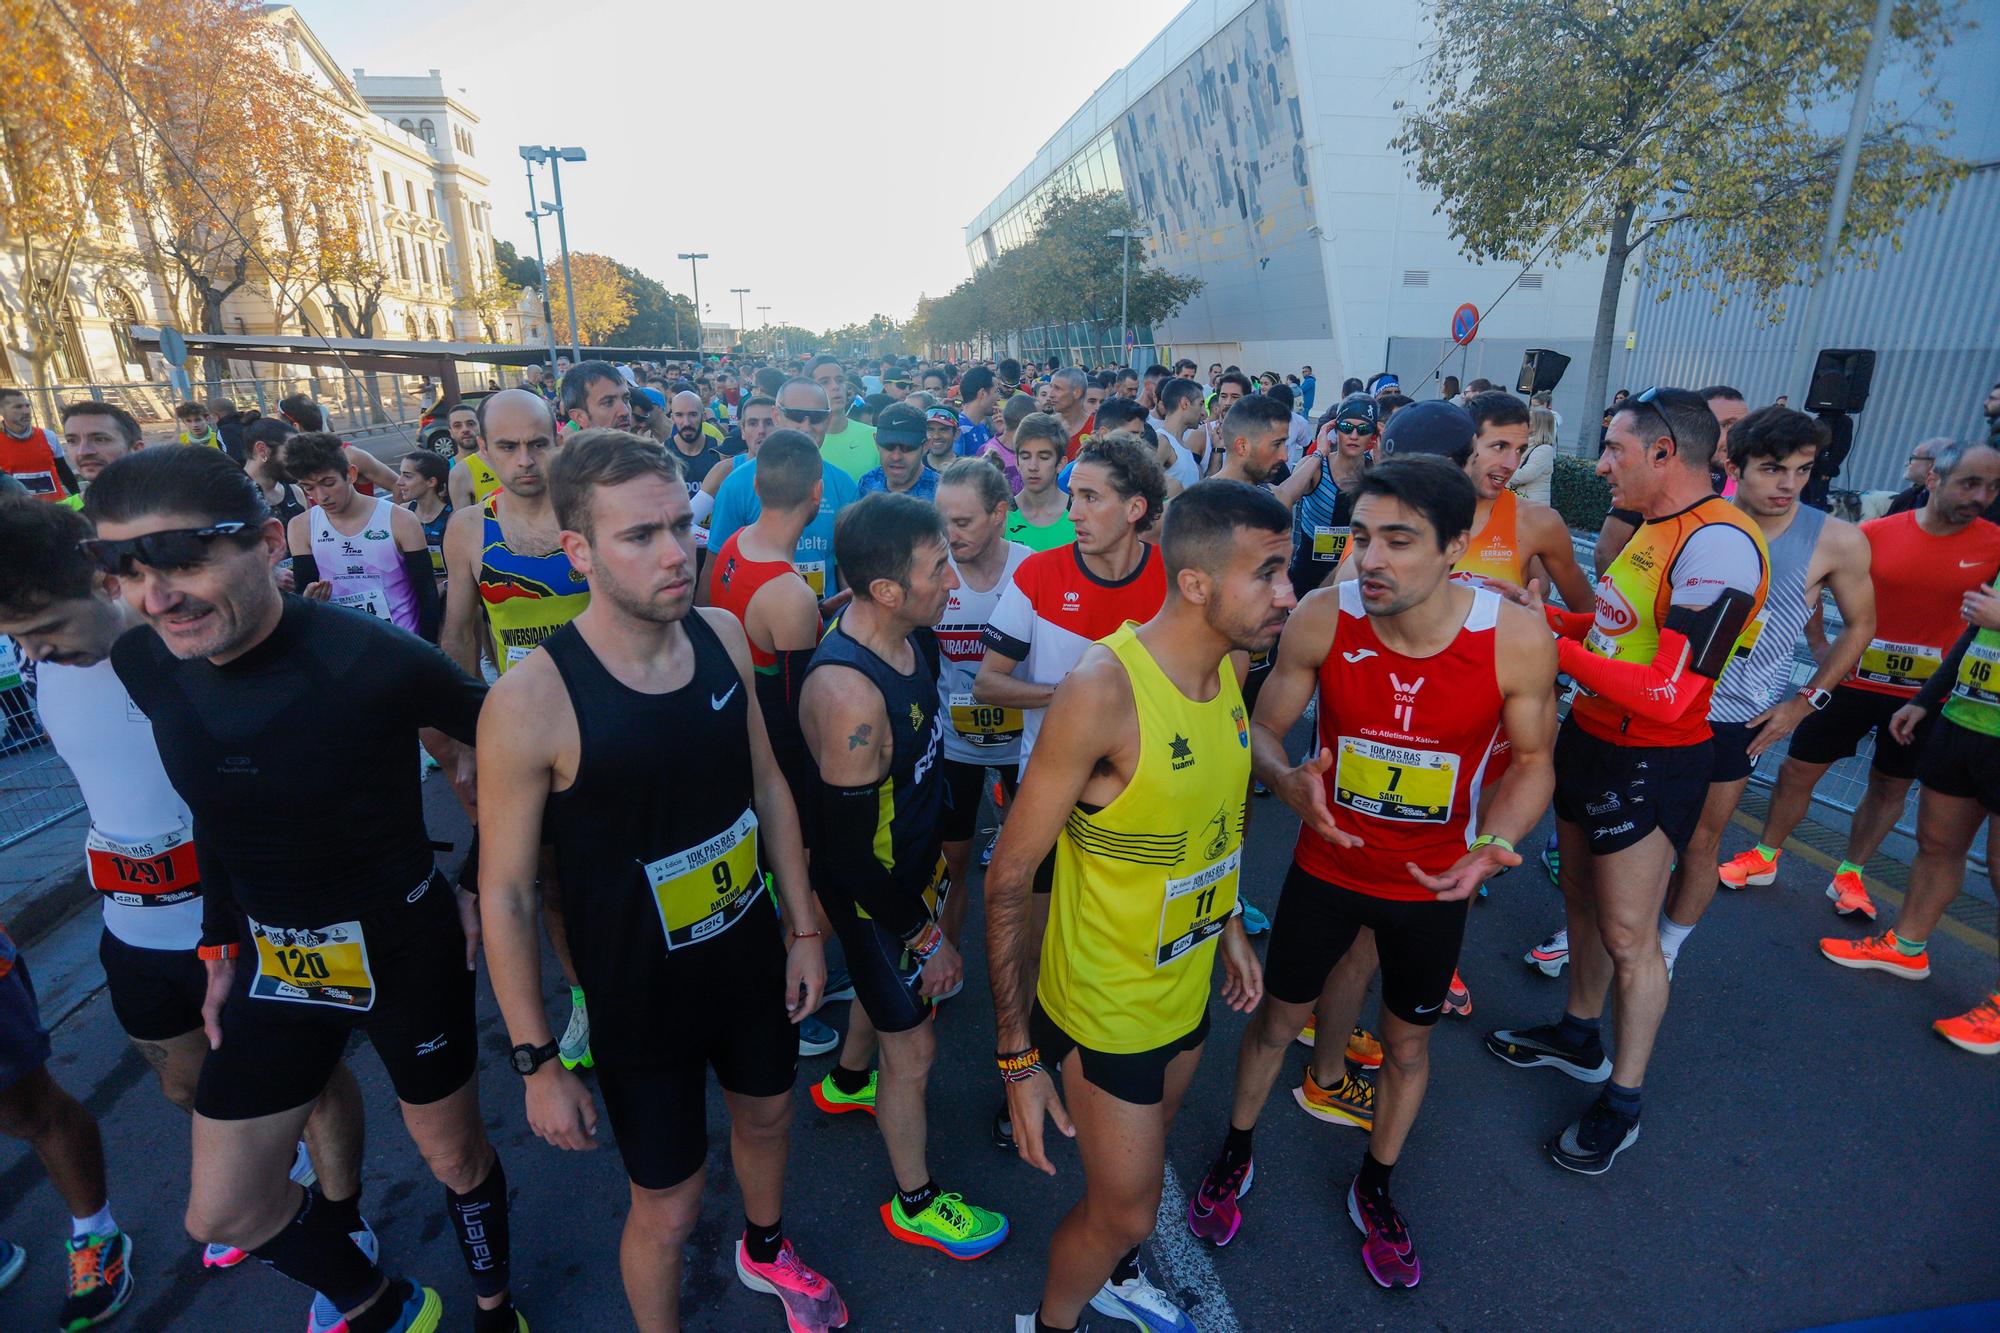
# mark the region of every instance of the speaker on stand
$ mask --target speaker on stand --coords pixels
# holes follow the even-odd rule
[[[1869,395],[1877,354],[1871,349],[1823,349],[1816,356],[1804,408],[1818,418],[1829,429],[1829,441],[1815,461],[1812,474],[1801,496],[1801,502],[1827,511],[1832,480],[1837,478],[1854,444],[1854,424],[1850,415],[1864,409]]]
[[[1554,391],[1572,359],[1567,356],[1548,349],[1529,349],[1525,354],[1516,385],[1516,392],[1526,395]]]

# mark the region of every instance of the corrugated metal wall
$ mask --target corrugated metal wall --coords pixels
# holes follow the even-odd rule
[[[1876,270],[1852,269],[1827,280],[1821,291],[1820,347],[1873,348],[1878,356],[1868,407],[1856,417],[1854,449],[1836,486],[1854,489],[1897,489],[1910,444],[1933,435],[1976,439],[1984,434],[1983,399],[2000,375],[2000,163],[1987,163],[1958,184],[1943,206],[1914,214],[1902,228],[1900,252],[1881,245]],[[1788,391],[1793,406],[1802,406],[1805,384],[1785,385],[1796,339],[1785,323],[1770,325],[1747,294],[1716,311],[1702,292],[1679,293],[1662,303],[1643,287],[1634,308],[1635,347],[1627,355],[1623,379],[1632,386],[1734,384],[1756,405]],[[1797,309],[1798,291],[1787,293],[1787,307]]]

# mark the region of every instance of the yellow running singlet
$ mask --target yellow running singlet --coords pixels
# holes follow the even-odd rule
[[[495,471],[476,453],[462,455],[458,464],[464,467],[472,479],[475,503],[483,504],[496,491],[500,489],[501,483]]]

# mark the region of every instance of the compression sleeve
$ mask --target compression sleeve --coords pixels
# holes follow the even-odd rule
[[[1939,711],[1943,702],[1954,686],[1965,654],[1978,632],[1979,626],[1968,624],[1946,655],[1943,661],[1909,702],[1925,709],[1933,715]]]
[[[475,744],[478,713],[488,690],[484,682],[470,677],[436,646],[405,635],[396,638],[405,651],[401,659],[384,665],[384,670],[408,685],[400,694],[415,705],[414,726],[434,728],[464,745]],[[426,568],[425,580],[431,578]]]
[[[716,498],[702,490],[697,490],[690,499],[690,505],[694,521],[699,525],[706,525],[715,508]]]
[[[196,820],[192,830],[202,891],[201,945],[212,947],[240,941],[241,933],[237,907],[229,878],[204,832],[201,821]]]
[[[416,631],[419,637],[432,644],[437,643],[441,618],[441,603],[439,599],[429,552],[426,548],[413,551],[402,551],[403,569],[415,597],[418,620]]]
[[[1570,611],[1552,603],[1545,602],[1543,609],[1548,627],[1561,638],[1580,642],[1586,638],[1595,620],[1594,610]]]
[[[815,880],[830,881],[881,926],[898,937],[907,939],[930,921],[921,897],[898,888],[888,868],[881,865],[873,844],[880,817],[880,784],[859,787],[837,787],[819,782],[819,816],[812,865]]]
[[[322,581],[315,557],[309,553],[291,555],[296,590],[302,594],[311,583]]]
[[[1558,668],[1600,697],[1638,717],[1657,722],[1669,722],[1679,719],[1703,692],[1691,682],[1682,688],[1688,665],[1689,641],[1685,633],[1662,627],[1656,656],[1649,662],[1618,661],[1596,655],[1583,644],[1567,638],[1558,641]]]

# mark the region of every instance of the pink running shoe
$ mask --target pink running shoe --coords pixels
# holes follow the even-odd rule
[[[1238,1203],[1250,1190],[1254,1180],[1254,1159],[1246,1162],[1227,1176],[1219,1179],[1212,1172],[1204,1178],[1189,1204],[1188,1224],[1193,1234],[1220,1247],[1228,1245],[1240,1228],[1242,1220]]]
[[[848,1308],[831,1282],[799,1260],[789,1238],[784,1242],[776,1260],[764,1265],[750,1259],[740,1237],[736,1252],[736,1267],[740,1282],[750,1290],[777,1295],[785,1309],[790,1333],[825,1333],[848,1323]]]
[[[1386,1197],[1360,1196],[1355,1186],[1351,1185],[1348,1200],[1349,1217],[1364,1235],[1361,1257],[1371,1277],[1383,1288],[1405,1287],[1414,1288],[1421,1281],[1421,1265],[1414,1248],[1414,1242],[1393,1202]]]

